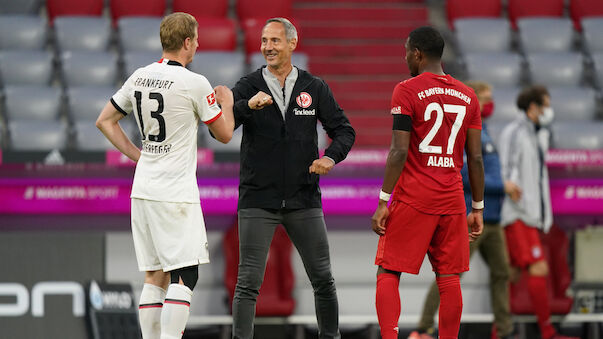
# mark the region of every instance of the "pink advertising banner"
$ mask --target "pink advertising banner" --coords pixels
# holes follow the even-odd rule
[[[126,178],[86,179],[41,178],[37,179],[19,178],[17,179],[0,179],[0,214],[127,214],[130,210],[130,201],[131,179]],[[381,179],[356,179],[344,178],[328,179],[321,180],[321,187],[324,211],[328,214],[353,215],[371,215],[376,207],[376,201],[381,185]],[[554,213],[558,215],[603,215],[603,179],[564,179],[551,181],[551,193]],[[222,178],[198,179],[202,209],[206,215],[224,215],[236,213],[238,193],[238,178]]]

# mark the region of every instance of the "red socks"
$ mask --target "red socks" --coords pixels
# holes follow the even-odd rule
[[[543,276],[536,276],[530,275],[528,279],[528,288],[534,310],[537,317],[542,338],[547,339],[553,337],[556,332],[550,322],[550,308],[548,296],[547,279]]]
[[[382,339],[398,339],[398,322],[401,310],[399,290],[399,276],[389,273],[382,273],[377,276],[376,301],[376,307],[378,319],[381,331],[381,335]]]
[[[436,279],[439,289],[440,297],[439,320],[439,339],[457,339],[459,331],[462,311],[462,295],[460,285],[460,279],[459,275],[452,275],[454,276],[438,277]]]

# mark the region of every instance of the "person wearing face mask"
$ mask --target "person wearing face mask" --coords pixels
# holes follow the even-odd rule
[[[485,185],[484,196],[485,205],[484,214],[484,227],[482,235],[470,244],[470,257],[478,250],[490,270],[490,293],[494,322],[492,338],[512,338],[513,330],[509,304],[509,263],[503,231],[500,225],[500,214],[501,206],[504,195],[503,182],[501,178],[499,157],[495,146],[488,132],[485,120],[494,114],[494,102],[492,98],[492,89],[489,84],[479,81],[468,81],[464,83],[475,91],[481,110],[482,123],[481,138]],[[440,299],[437,284],[433,282],[426,297],[421,317],[416,331],[412,332],[407,339],[433,339],[435,314],[438,309]],[[461,171],[467,208],[471,207],[471,193],[466,162]]]
[[[540,233],[549,231],[552,225],[552,213],[548,174],[545,160],[550,133],[548,127],[554,118],[549,91],[543,86],[535,85],[522,90],[517,99],[517,106],[524,113],[504,128],[500,138],[501,171],[506,195],[503,202],[501,213],[501,223],[504,227],[511,264],[515,268],[528,271],[528,286],[530,298],[537,317],[542,339],[564,339],[573,338],[559,335],[551,324],[547,282],[548,266],[540,240]]]

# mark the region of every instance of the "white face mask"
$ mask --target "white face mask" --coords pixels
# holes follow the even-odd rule
[[[543,114],[538,116],[538,122],[540,126],[547,126],[551,124],[553,122],[554,118],[554,110],[550,107],[544,107],[543,110]]]

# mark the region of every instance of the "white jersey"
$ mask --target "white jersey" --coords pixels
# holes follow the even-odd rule
[[[213,89],[205,77],[190,71],[177,62],[161,59],[160,61],[138,69],[131,75],[120,90],[112,97],[111,102],[123,114],[134,113],[142,136],[142,145],[141,156],[137,164],[130,198],[135,198],[159,201],[199,203],[199,191],[196,178],[197,156],[197,134],[199,119],[208,125],[220,117],[221,111],[216,101]]]

